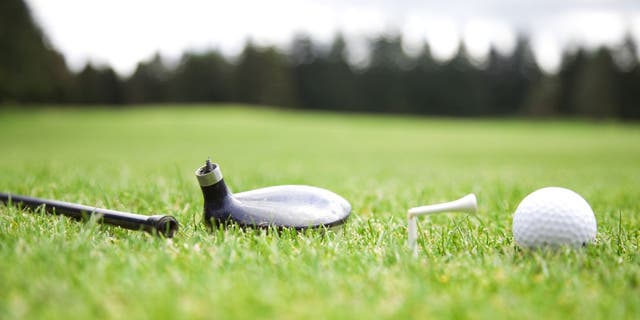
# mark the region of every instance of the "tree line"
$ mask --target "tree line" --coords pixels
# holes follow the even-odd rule
[[[623,44],[615,48],[602,47],[596,50],[574,49],[565,51],[559,71],[548,75],[537,65],[528,40],[525,36],[518,37],[515,48],[510,54],[502,54],[492,48],[484,61],[479,62],[472,59],[461,41],[457,54],[448,61],[439,61],[433,57],[427,42],[418,55],[409,56],[403,49],[401,36],[380,36],[369,41],[367,64],[355,66],[348,61],[349,45],[339,33],[329,45],[320,44],[307,35],[296,35],[287,51],[271,46],[259,46],[248,40],[240,56],[231,58],[215,50],[185,53],[176,64],[166,64],[158,53],[148,61],[140,62],[132,75],[122,78],[111,67],[88,64],[79,72],[72,72],[67,67],[62,56],[49,45],[44,35],[35,24],[22,0],[10,0],[0,3],[0,28],[12,31],[0,33],[0,103],[45,103],[122,106],[147,103],[234,102],[305,109],[321,109],[343,111],[404,113],[461,116],[501,116],[505,115],[570,116],[635,119],[640,118],[640,68],[636,43],[628,35]]]

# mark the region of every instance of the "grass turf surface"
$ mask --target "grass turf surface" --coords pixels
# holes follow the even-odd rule
[[[461,120],[303,113],[243,108],[175,107],[111,110],[48,109],[0,111],[0,136],[3,141],[0,163],[0,190],[146,214],[165,213],[177,216],[183,227],[173,240],[160,239],[141,233],[46,215],[36,215],[0,205],[0,318],[308,318],[503,318],[546,319],[583,318],[637,318],[640,314],[640,128],[635,125],[573,121]],[[276,184],[307,184],[328,188],[347,198],[354,208],[350,220],[339,230],[276,233],[235,229],[208,231],[201,224],[201,196],[193,171],[209,156],[219,163],[229,186],[236,192]],[[517,249],[511,234],[511,216],[521,198],[534,190],[551,184],[575,189],[591,203],[598,221],[597,243],[584,249],[549,252],[530,252]],[[406,209],[416,205],[452,200],[473,191],[480,199],[478,216],[444,215],[419,220],[419,258],[412,259],[406,247]]]

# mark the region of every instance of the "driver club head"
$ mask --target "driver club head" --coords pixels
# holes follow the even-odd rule
[[[205,223],[210,227],[231,222],[243,227],[274,228],[292,228],[298,230],[309,228],[331,227],[343,224],[349,216],[351,211],[351,205],[342,197],[328,190],[310,186],[298,185],[286,185],[262,188],[235,194],[231,193],[225,182],[219,165],[207,160],[203,166],[194,171],[203,193],[204,201],[203,215]]]

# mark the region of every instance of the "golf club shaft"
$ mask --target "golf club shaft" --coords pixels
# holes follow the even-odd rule
[[[88,206],[60,201],[44,199],[5,193],[0,193],[0,202],[7,204],[11,204],[35,210],[41,208],[46,212],[53,214],[58,214],[63,215],[77,219],[82,219],[94,216],[99,216],[98,222],[133,230],[142,230],[171,238],[178,227],[178,222],[172,216],[160,215],[148,216]]]

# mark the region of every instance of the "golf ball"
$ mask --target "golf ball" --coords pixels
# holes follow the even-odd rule
[[[568,189],[557,187],[546,187],[538,190],[526,196],[518,206],[513,217],[513,233],[516,243],[523,247],[532,248],[569,246],[578,247],[594,240],[597,232],[597,223],[593,212],[589,204],[578,194]]]

